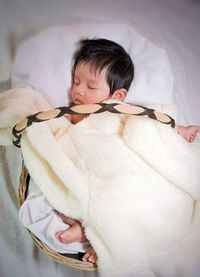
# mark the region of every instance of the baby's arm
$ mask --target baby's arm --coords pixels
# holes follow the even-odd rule
[[[178,133],[179,134],[187,141],[191,143],[193,142],[196,137],[198,132],[200,132],[200,126],[186,126],[176,125],[176,129]]]

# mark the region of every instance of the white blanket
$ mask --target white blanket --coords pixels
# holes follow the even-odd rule
[[[132,116],[118,115],[106,112],[101,114],[91,115],[74,126],[65,118],[56,119],[30,126],[23,134],[21,141],[22,153],[27,167],[33,179],[55,209],[81,221],[85,227],[86,235],[97,252],[99,269],[103,276],[141,276],[141,272],[145,277],[145,271],[155,264],[157,258],[175,252],[190,230],[195,212],[196,202],[200,194],[200,174],[199,170],[200,158],[200,147],[199,140],[190,145],[170,127],[151,119]],[[18,111],[9,104],[5,110],[1,109],[1,128],[5,135],[8,122],[6,115],[15,114],[16,121],[22,116],[37,112],[29,109],[31,105],[37,108],[37,104],[41,103],[37,110],[47,109],[48,105],[35,91],[29,92],[29,97],[25,98],[26,89],[22,90],[18,89],[17,94],[13,91],[2,94],[1,103],[19,101],[17,102],[27,109],[21,111],[18,105]],[[11,121],[10,127],[14,122],[14,116]]]

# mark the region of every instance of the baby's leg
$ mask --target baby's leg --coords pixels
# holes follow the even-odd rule
[[[66,230],[57,232],[55,236],[60,242],[66,244],[79,241],[79,242],[82,241],[86,240],[85,233],[84,235],[84,230],[80,222],[71,218],[68,217],[62,214],[60,214],[60,216],[65,223],[66,223],[71,226],[67,229]],[[90,262],[94,264],[96,264],[97,260],[97,256],[92,246],[89,246],[89,247],[84,255],[82,259],[85,262]]]
[[[93,247],[91,245],[86,252],[82,259],[84,262],[90,262],[94,264],[96,264],[97,260],[97,255]]]

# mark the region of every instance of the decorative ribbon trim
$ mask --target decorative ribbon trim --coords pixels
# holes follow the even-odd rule
[[[16,147],[20,147],[20,142],[22,133],[26,128],[30,126],[34,123],[37,123],[50,120],[50,119],[59,118],[67,114],[72,115],[95,114],[104,112],[108,112],[120,114],[125,114],[137,116],[147,116],[148,118],[156,120],[164,124],[172,125],[170,126],[175,129],[175,120],[170,116],[166,114],[158,112],[153,109],[138,105],[125,104],[115,103],[99,103],[97,104],[90,104],[72,105],[68,107],[66,106],[60,107],[46,111],[37,113],[24,118],[15,125],[12,130],[13,138],[13,143]]]

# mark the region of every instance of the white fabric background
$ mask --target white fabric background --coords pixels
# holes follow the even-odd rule
[[[171,104],[174,99],[174,82],[172,69],[165,49],[159,47],[143,37],[127,24],[111,23],[81,23],[75,24],[70,24],[48,28],[40,32],[21,43],[18,48],[11,69],[11,77],[12,87],[19,87],[25,84],[32,87],[41,93],[51,106],[56,107],[65,105],[69,105],[69,91],[71,84],[71,74],[72,58],[78,42],[81,38],[88,37],[88,38],[101,37],[116,41],[126,49],[132,58],[135,68],[134,78],[125,101],[129,103],[135,103],[143,105],[160,104]]]
[[[181,115],[180,122],[191,124],[200,124],[200,95],[199,91],[200,85],[200,69],[199,65],[200,55],[199,47],[200,43],[200,19],[199,15],[200,9],[200,2],[196,0],[103,0],[99,1],[93,0],[73,0],[68,1],[62,0],[55,1],[51,0],[0,0],[0,36],[4,38],[0,40],[0,75],[1,89],[5,87],[10,75],[9,70],[10,62],[14,55],[16,47],[21,40],[41,28],[54,25],[85,21],[103,22],[114,21],[131,24],[134,28],[148,39],[166,49],[174,72],[175,82],[175,100]],[[5,277],[11,276],[22,277],[70,276],[96,276],[98,274],[79,271],[53,262],[34,247],[29,235],[17,219],[17,179],[20,169],[20,154],[18,150],[11,147],[5,148],[0,147],[0,207],[1,211],[0,224],[0,276]],[[173,259],[174,267],[171,263],[163,265],[164,270],[161,277],[172,277],[178,276],[189,277],[198,277],[200,273],[200,257],[190,258],[192,253],[198,252],[200,242],[196,238],[184,252],[189,254],[184,257],[177,256]]]

